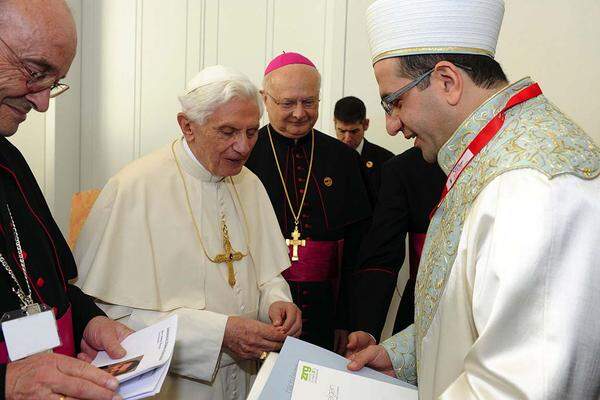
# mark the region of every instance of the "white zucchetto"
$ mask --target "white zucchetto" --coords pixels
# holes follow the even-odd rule
[[[215,66],[210,66],[203,69],[188,82],[184,94],[188,94],[200,87],[212,84],[216,82],[220,82],[230,80],[249,80],[246,76],[237,70],[233,68],[221,65],[213,65]]]
[[[504,0],[376,0],[367,10],[367,28],[373,64],[382,59],[407,55],[445,53],[486,55],[493,58],[495,53],[496,47],[504,12]]]

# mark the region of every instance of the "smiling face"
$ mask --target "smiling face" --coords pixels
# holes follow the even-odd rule
[[[265,86],[262,92],[263,99],[269,118],[270,124],[282,135],[296,140],[306,135],[314,126],[318,118],[318,105],[320,82],[319,74],[315,68],[307,65],[299,64],[292,64],[278,69],[270,73],[265,81]],[[302,101],[312,103],[309,107],[304,106]],[[292,107],[286,107],[286,103],[293,103]]]
[[[415,138],[414,146],[421,149],[425,160],[429,162],[435,162],[437,158],[437,153],[448,137],[446,130],[439,128],[445,125],[439,120],[444,118],[444,106],[442,101],[435,96],[435,90],[431,90],[431,85],[422,91],[419,87],[413,88],[399,98],[391,115],[386,115],[386,128],[389,134],[393,136],[400,132],[408,139]],[[374,66],[375,75],[378,83],[381,97],[393,93],[411,82],[411,79],[398,76],[398,59],[390,58],[377,62]]]
[[[237,175],[241,170],[257,140],[259,127],[260,111],[255,98],[249,99],[236,97],[219,106],[202,125],[190,120],[182,113],[178,114],[178,121],[187,142],[193,154],[204,167],[215,176],[223,177]]]
[[[32,108],[44,113],[48,108],[50,88],[34,91],[27,87],[27,82],[32,77],[29,73],[50,75],[55,83],[66,74],[74,57],[76,48],[76,35],[74,21],[64,1],[60,0],[30,0],[26,1],[6,0],[1,4],[0,23],[0,93],[0,135],[9,136],[16,132],[20,123],[26,119],[26,115]]]

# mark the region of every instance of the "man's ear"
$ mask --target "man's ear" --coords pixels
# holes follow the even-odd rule
[[[447,103],[452,106],[456,106],[461,99],[465,83],[462,75],[457,66],[447,61],[442,61],[437,63],[430,79],[435,87],[439,89]]]
[[[362,123],[364,131],[367,131],[369,127],[370,122],[369,118],[365,118]]]
[[[266,105],[267,99],[267,95],[264,89],[259,90],[259,92],[261,96],[264,104]]]
[[[188,143],[193,141],[194,139],[194,135],[191,126],[191,122],[188,118],[183,112],[179,112],[177,115],[177,121],[183,134],[185,138]]]

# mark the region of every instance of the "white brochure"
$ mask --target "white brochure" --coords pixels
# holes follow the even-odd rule
[[[316,399],[339,400],[418,400],[418,394],[417,390],[380,381],[306,362],[300,360],[296,373],[291,400],[308,400]]]
[[[117,378],[121,384],[118,393],[125,399],[139,399],[151,396],[159,392],[168,370],[172,356],[176,338],[177,326],[177,316],[174,315],[155,324],[133,333],[122,342],[122,346],[126,349],[127,355],[120,359],[111,359],[106,352],[99,352],[92,364],[104,370]]]

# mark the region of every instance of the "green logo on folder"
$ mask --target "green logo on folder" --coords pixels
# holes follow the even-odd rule
[[[303,366],[301,374],[301,380],[306,381],[310,380],[309,379],[310,374],[312,370],[311,367],[307,366]]]
[[[300,380],[313,383],[317,383],[318,379],[318,369],[316,368],[304,365],[301,371]]]

